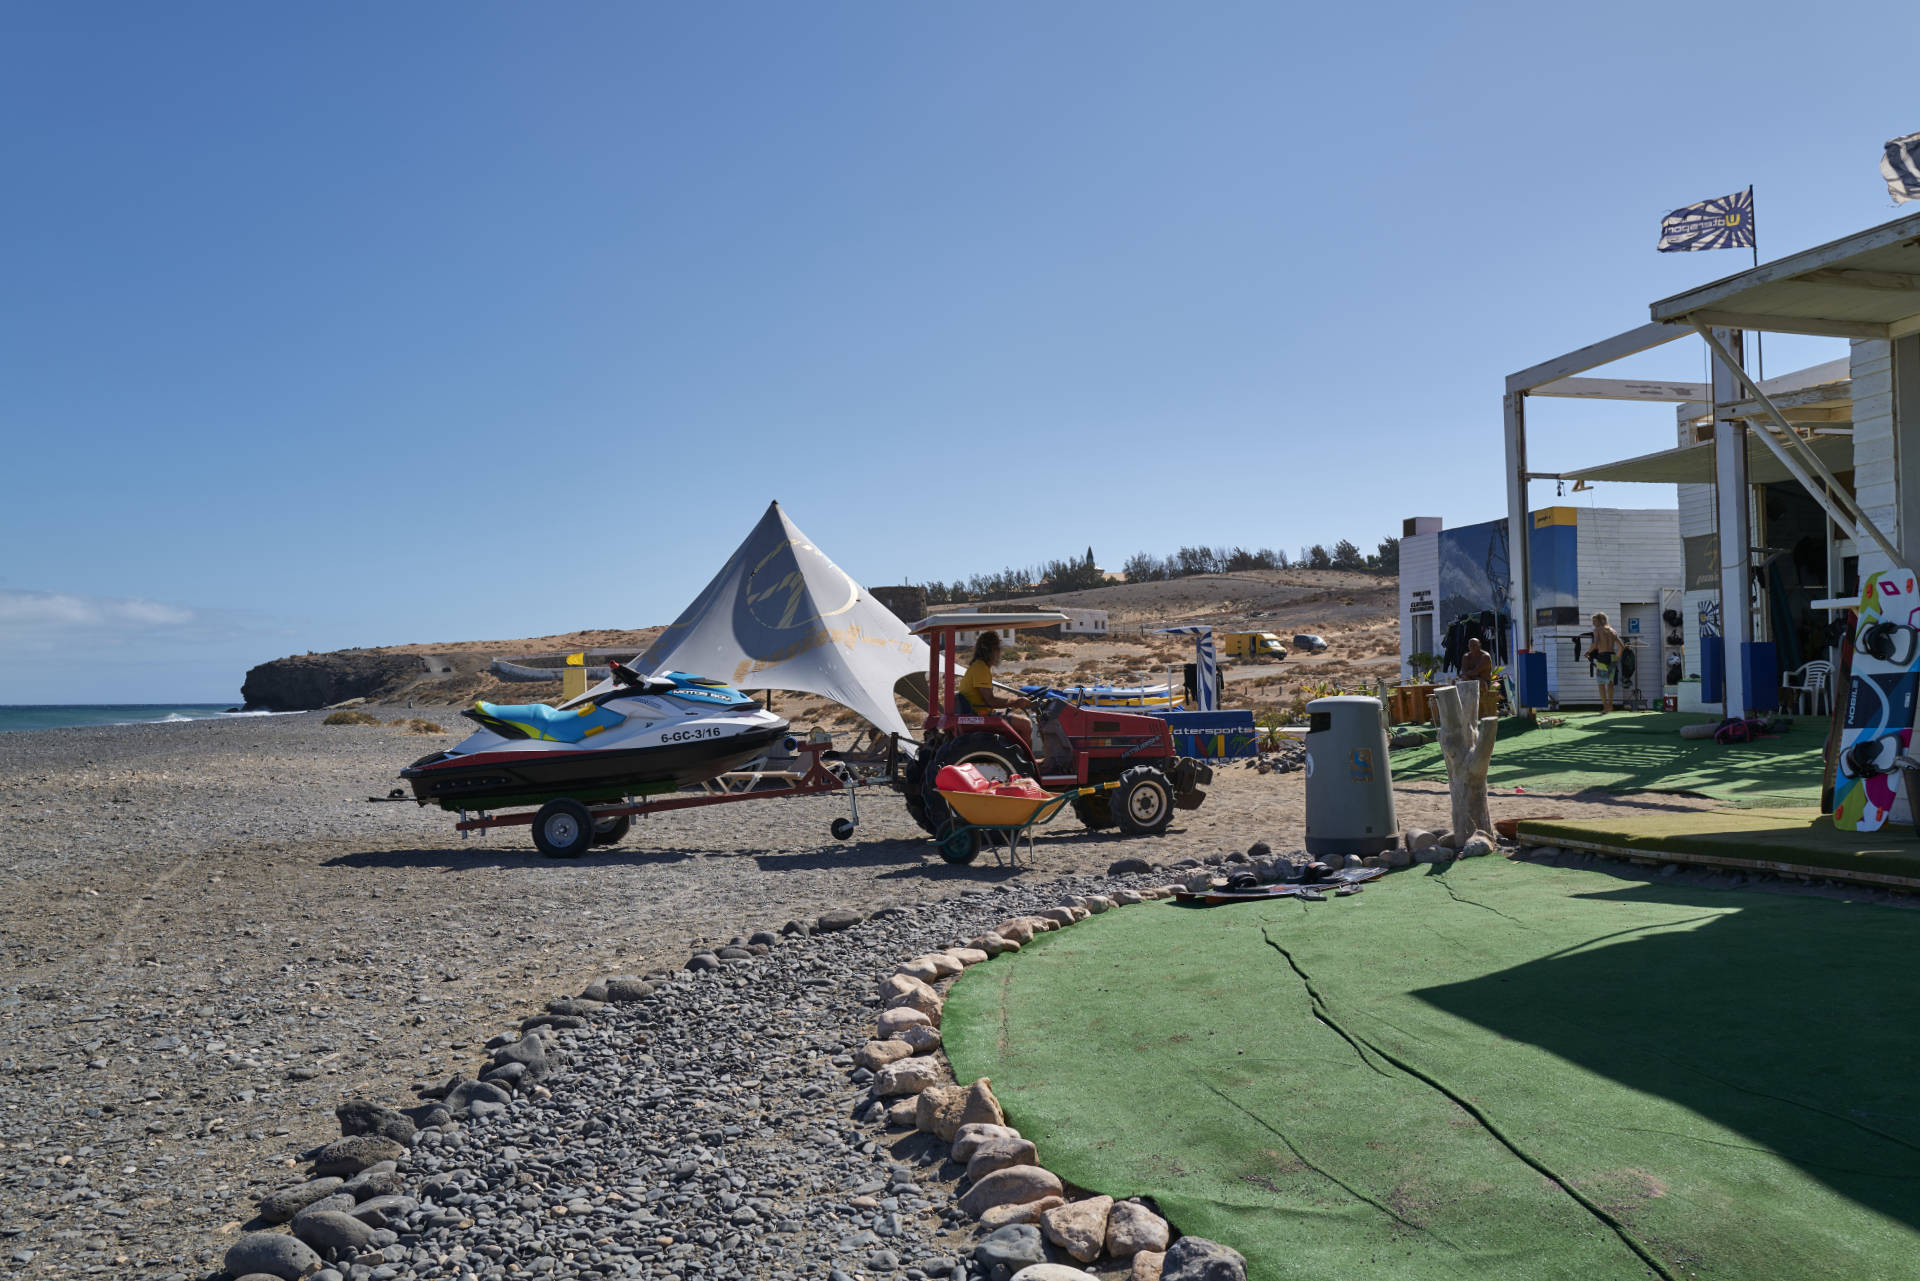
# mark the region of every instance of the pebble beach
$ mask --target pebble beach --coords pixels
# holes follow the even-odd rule
[[[170,1281],[217,1276],[268,1194],[305,1178],[305,1154],[339,1138],[344,1100],[416,1108],[428,1089],[485,1066],[493,1042],[605,976],[653,975],[648,1002],[608,1006],[577,1027],[547,1027],[564,1068],[498,1115],[418,1136],[399,1172],[417,1206],[401,1215],[384,1264],[351,1263],[343,1281],[419,1276],[968,1277],[971,1239],[950,1209],[955,1170],[926,1134],[887,1134],[856,1119],[867,1098],[848,1057],[873,1033],[873,982],[908,956],[962,941],[1005,917],[1108,886],[1114,860],[1141,857],[1159,868],[1267,841],[1278,851],[1300,844],[1301,775],[1222,769],[1206,803],[1158,840],[1087,834],[1069,820],[1042,830],[1031,867],[945,865],[890,793],[862,798],[860,831],[847,843],[827,835],[845,802],[826,796],[687,811],[640,821],[621,844],[569,863],[543,860],[517,830],[462,841],[441,812],[381,802],[401,765],[455,738],[322,724],[321,714],[0,734],[0,956],[0,1277],[147,1274]],[[1599,812],[1623,801],[1528,795],[1497,801],[1500,817]],[[1401,826],[1445,824],[1444,788],[1398,788]],[[765,932],[779,940],[712,972],[687,973],[689,955]],[[858,925],[808,937],[779,928],[837,913]],[[420,1201],[422,1181],[436,1176],[446,1199]]]

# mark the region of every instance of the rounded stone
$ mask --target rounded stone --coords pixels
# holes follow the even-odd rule
[[[343,1181],[336,1176],[309,1181],[277,1190],[262,1198],[260,1205],[260,1217],[268,1223],[283,1223],[308,1205],[332,1195],[343,1187]]]
[[[227,1250],[223,1263],[228,1273],[236,1277],[265,1274],[287,1281],[294,1281],[320,1266],[321,1260],[306,1243],[292,1236],[280,1233],[257,1232],[245,1235]]]
[[[1173,1244],[1162,1261],[1162,1281],[1247,1281],[1245,1258],[1230,1248],[1210,1240],[1188,1236]]]

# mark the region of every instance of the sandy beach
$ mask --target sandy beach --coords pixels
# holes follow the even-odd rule
[[[642,821],[621,845],[570,863],[541,859],[520,832],[460,841],[447,815],[406,804],[373,804],[403,764],[449,738],[418,737],[387,727],[326,727],[319,714],[0,735],[1,872],[9,891],[0,898],[0,1232],[0,1273],[29,1277],[139,1268],[158,1277],[207,1275],[264,1192],[297,1180],[293,1154],[337,1137],[332,1108],[348,1095],[411,1103],[411,1086],[472,1069],[484,1040],[599,976],[680,968],[693,948],[846,906],[864,913],[1058,878],[1096,876],[1127,855],[1165,864],[1269,842],[1278,852],[1300,845],[1303,778],[1225,768],[1205,803],[1158,840],[1087,834],[1069,820],[1043,830],[1032,869],[945,865],[890,793],[863,800],[857,839],[836,843],[826,828],[846,807],[829,797],[689,811]],[[1534,795],[1494,798],[1496,817],[1601,813],[1633,801]],[[1445,825],[1445,790],[1431,783],[1398,789],[1401,825]],[[1705,802],[1667,796],[1649,803],[1691,809]]]

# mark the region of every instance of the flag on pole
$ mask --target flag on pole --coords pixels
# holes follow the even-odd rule
[[[1754,248],[1755,242],[1753,192],[1751,186],[1744,191],[1704,201],[1674,210],[1662,219],[1658,251],[1665,252],[1742,248]]]
[[[565,655],[565,665],[575,667],[584,667],[586,656],[584,652]]]
[[[1881,171],[1893,200],[1898,203],[1920,200],[1920,132],[1889,140],[1885,145]]]

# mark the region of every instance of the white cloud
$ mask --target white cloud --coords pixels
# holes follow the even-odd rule
[[[192,623],[196,617],[191,609],[138,598],[91,597],[52,592],[0,589],[0,635],[73,627],[111,627],[128,625],[159,627],[176,626]]]

